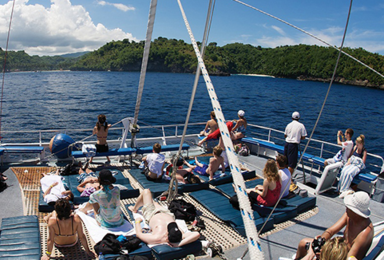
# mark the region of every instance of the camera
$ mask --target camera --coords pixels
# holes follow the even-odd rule
[[[321,247],[325,244],[325,238],[322,237],[316,238],[311,242],[313,243],[307,242],[305,246],[306,250],[308,250],[311,245],[314,252],[315,253],[319,253],[321,251]]]

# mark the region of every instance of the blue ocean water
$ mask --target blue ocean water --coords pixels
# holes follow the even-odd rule
[[[27,72],[23,73],[9,73],[5,75],[1,124],[1,131],[49,129],[93,128],[98,114],[103,113],[107,115],[108,122],[113,124],[128,116],[133,116],[140,74],[136,72]],[[266,78],[247,76],[231,76],[229,77],[211,77],[214,86],[226,119],[236,119],[238,109],[244,110],[249,123],[275,128],[283,131],[290,118],[293,111],[298,110],[309,134],[313,128],[328,88],[328,83],[310,82],[287,79]],[[355,130],[355,138],[360,134],[365,134],[367,151],[384,156],[384,143],[381,139],[384,133],[384,108],[382,104],[384,97],[384,91],[347,85],[333,84],[322,115],[313,137],[335,143],[338,129],[344,130],[349,127]],[[184,123],[188,108],[195,75],[187,74],[159,73],[147,73],[138,124],[149,125]],[[190,122],[202,122],[207,120],[212,109],[203,79],[201,76],[194,104]],[[8,136],[2,133],[3,141],[7,141]],[[190,132],[197,131],[197,128],[189,128]]]

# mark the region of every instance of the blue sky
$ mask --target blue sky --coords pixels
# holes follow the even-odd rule
[[[24,50],[31,55],[57,55],[69,53],[95,50],[113,40],[121,40],[125,38],[137,41],[145,39],[150,0],[116,0],[112,1],[86,0],[16,0],[9,46],[9,50]],[[316,40],[284,24],[250,8],[231,0],[216,0],[212,25],[209,37],[209,42],[215,42],[220,46],[234,42],[238,42],[265,47],[274,47],[283,45],[310,44],[324,45]],[[248,0],[242,0],[246,3],[282,19],[303,29],[333,45],[340,46],[350,2],[345,1],[324,0],[320,1],[296,0],[291,1],[281,0],[262,1]],[[345,46],[356,48],[361,47],[369,51],[384,55],[384,2],[376,0],[367,1],[354,0]],[[181,15],[177,0],[158,0],[153,39],[160,36],[168,38],[183,39],[190,44],[190,40]],[[203,34],[209,0],[181,0],[196,40],[201,42]],[[0,0],[0,46],[5,49],[9,23],[12,1]]]

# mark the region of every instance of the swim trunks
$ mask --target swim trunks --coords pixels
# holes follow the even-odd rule
[[[202,175],[208,175],[206,172],[207,168],[208,170],[208,165],[204,164],[203,165],[202,167],[198,166],[194,169],[194,172],[199,174]]]
[[[174,217],[174,214],[169,211],[168,209],[164,208],[156,208],[154,204],[152,203],[151,203],[144,205],[142,208],[143,216],[147,224],[148,224],[151,218],[155,215],[159,213],[164,213],[169,215],[173,217]]]

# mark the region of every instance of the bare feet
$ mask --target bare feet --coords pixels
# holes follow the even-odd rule
[[[199,141],[197,145],[201,147],[202,147],[202,145],[204,141],[202,140],[200,141]]]
[[[137,213],[137,210],[134,210],[134,206],[129,206],[128,208],[131,212],[136,213]]]

